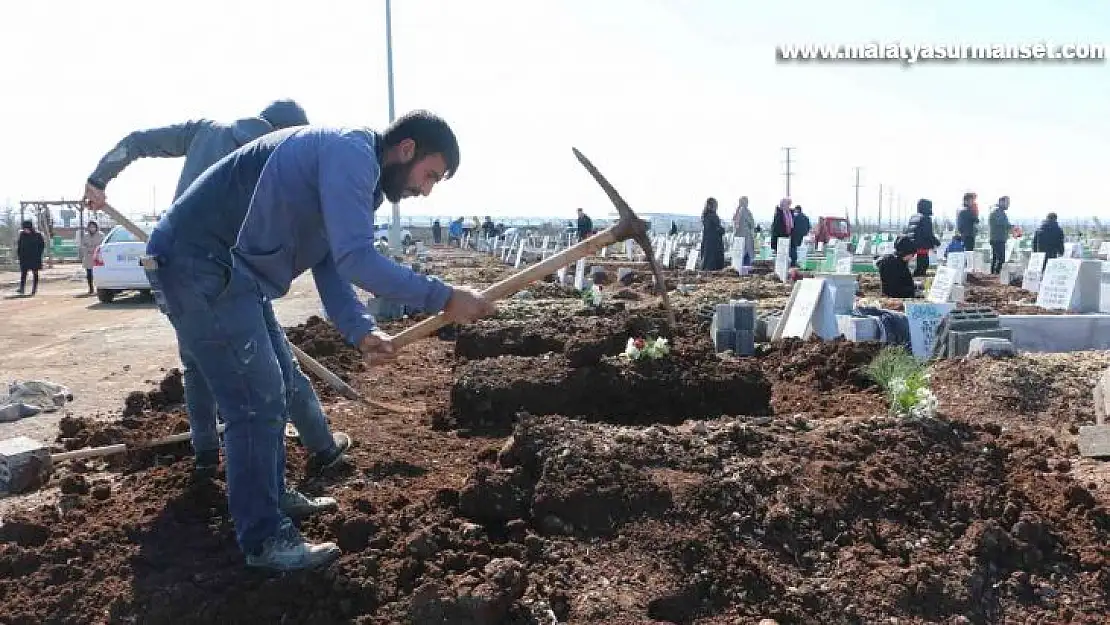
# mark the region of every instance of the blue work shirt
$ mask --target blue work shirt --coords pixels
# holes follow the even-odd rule
[[[380,255],[374,247],[374,212],[382,202],[380,137],[370,130],[308,127],[273,132],[235,151],[206,171],[173,205],[153,233],[147,252],[157,256],[172,248],[196,250],[232,266],[255,281],[264,297],[277,298],[286,295],[294,278],[310,269],[328,315],[349,343],[356,344],[377,325],[355,294],[352,284],[383,297],[433,313],[443,309],[451,295],[451,288],[436,278],[419,274]]]

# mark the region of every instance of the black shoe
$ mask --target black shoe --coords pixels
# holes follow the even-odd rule
[[[334,445],[332,449],[316,453],[311,456],[307,464],[306,470],[308,474],[315,475],[339,465],[344,459],[344,454],[350,447],[352,443],[351,439],[347,434],[340,432],[334,432],[333,437]]]
[[[213,480],[217,475],[219,467],[219,449],[215,450],[207,450],[196,452],[195,457],[193,475],[195,481],[200,482],[205,482]]]

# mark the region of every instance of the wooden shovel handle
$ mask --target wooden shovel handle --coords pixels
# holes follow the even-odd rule
[[[485,298],[495,301],[504,299],[514,294],[526,286],[556,271],[617,242],[617,237],[614,233],[615,227],[611,227],[574,245],[487,288],[481,293]],[[410,344],[433,335],[437,330],[453,322],[442,312],[410,327],[393,337],[394,348],[400,349]]]

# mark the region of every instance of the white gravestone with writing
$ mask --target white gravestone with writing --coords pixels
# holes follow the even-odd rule
[[[1097,255],[1104,259],[1110,260],[1110,241],[1105,241],[1100,243],[1098,250]]]
[[[696,246],[690,249],[690,251],[686,261],[685,269],[688,271],[695,271],[697,268],[698,259],[700,252],[700,247]]]
[[[808,338],[811,331],[824,339],[833,339],[839,334],[834,307],[833,296],[825,279],[821,278],[805,278],[795,284],[785,317],[780,321],[783,330],[775,333],[781,338]]]
[[[1045,268],[1036,304],[1048,310],[1064,310],[1081,313],[1096,312],[1099,307],[1100,285],[1102,266],[1101,261],[1066,258],[1057,258],[1049,260]]]
[[[955,270],[947,266],[942,266],[937,268],[936,273],[932,281],[927,297],[928,301],[934,303],[946,303],[952,300],[955,283]]]
[[[1014,260],[1014,256],[1018,249],[1020,244],[1020,239],[1010,238],[1006,242],[1004,262],[1011,262]]]
[[[847,274],[852,273],[853,263],[853,257],[850,253],[840,252],[836,258],[834,271],[837,273]]]
[[[968,269],[968,255],[961,253],[955,253],[948,256],[945,265],[953,271],[952,280],[954,284],[962,284],[966,273]]]
[[[909,325],[911,348],[914,356],[921,360],[928,360],[931,356],[936,336],[936,330],[941,321],[954,309],[955,304],[946,302],[942,303],[931,302],[927,303],[913,302],[905,302],[905,312]]]
[[[1030,255],[1023,278],[1022,289],[1031,292],[1039,292],[1043,270],[1045,265],[1046,255],[1044,252],[1038,252]]]

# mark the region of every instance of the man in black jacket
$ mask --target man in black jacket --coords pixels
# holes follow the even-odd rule
[[[1045,252],[1045,265],[1049,259],[1063,256],[1064,252],[1065,235],[1058,223],[1058,218],[1056,212],[1050,212],[1040,226],[1036,229],[1033,239],[1033,252]]]
[[[589,237],[593,227],[591,218],[586,214],[582,208],[577,208],[577,232],[578,240],[581,241]]]
[[[934,233],[932,218],[933,211],[931,201],[927,199],[920,199],[917,204],[917,214],[911,217],[905,229],[903,234],[911,238],[916,248],[916,254],[917,258],[914,276],[922,277],[926,275],[929,265],[929,255],[931,250],[939,246],[940,242]]]
[[[901,235],[895,241],[895,252],[891,254],[886,254],[877,261],[881,282],[882,294],[887,297],[900,298],[913,298],[916,294],[916,288],[908,264],[916,253],[916,247],[914,242],[909,236]]]
[[[975,240],[980,220],[976,203],[977,195],[974,193],[965,193],[963,199],[963,204],[961,208],[957,213],[957,222],[956,229],[961,235],[963,239],[966,251],[974,251],[975,247]]]
[[[21,297],[25,292],[28,272],[32,274],[32,285],[31,296],[36,295],[39,282],[39,273],[43,265],[43,257],[46,245],[43,235],[34,228],[34,223],[28,219],[21,223],[21,230],[18,237],[17,248],[17,254],[21,275],[18,293]]]

